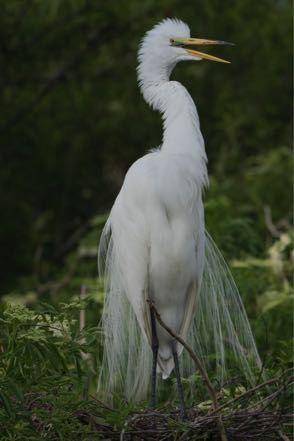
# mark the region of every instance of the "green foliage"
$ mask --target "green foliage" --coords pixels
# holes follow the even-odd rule
[[[97,327],[86,327],[79,331],[80,325],[77,319],[81,312],[88,312],[94,306],[87,297],[84,301],[74,301],[61,305],[58,310],[50,305],[41,305],[34,309],[18,304],[1,304],[0,316],[0,441],[38,441],[44,438],[50,441],[62,440],[67,441],[107,439],[106,433],[116,436],[123,431],[128,431],[128,425],[138,413],[144,418],[148,417],[147,403],[129,404],[121,397],[117,398],[115,409],[103,405],[95,395],[96,380],[99,372],[99,331]],[[192,408],[188,411],[204,417],[211,410],[212,404],[201,376],[197,372],[187,379],[183,379],[184,390],[189,391],[186,396],[187,404]],[[164,418],[170,413],[167,429],[181,435],[190,429],[190,425],[178,421],[175,415],[176,401],[171,399],[171,389],[176,387],[174,378],[169,378],[165,388],[165,398],[160,404],[159,410]],[[222,415],[225,416],[232,411],[230,401],[241,396],[246,390],[232,372],[232,380],[222,388],[214,381],[214,386],[218,392],[219,403],[222,407]],[[277,400],[275,387],[270,386],[261,390],[254,396],[249,395],[250,400],[241,401],[238,405],[237,411],[249,405],[255,408],[267,396],[276,396],[273,410],[278,406],[288,406],[291,399],[288,389]],[[279,375],[275,369],[266,369],[269,377],[282,375],[281,382],[283,391],[287,380],[286,363],[280,358],[279,363]],[[213,371],[208,374],[213,380]]]
[[[81,408],[85,411],[90,404],[89,397],[95,390],[95,384],[97,377],[99,346],[99,332],[97,328],[85,328],[79,332],[79,324],[75,318],[80,309],[85,307],[87,302],[82,304],[76,301],[61,306],[59,311],[50,305],[42,305],[36,310],[29,309],[23,305],[2,305],[0,313],[1,330],[0,335],[0,426],[1,440],[38,440],[43,437],[50,440],[63,439],[78,440],[84,434],[89,432],[89,427],[80,425],[76,415]]]

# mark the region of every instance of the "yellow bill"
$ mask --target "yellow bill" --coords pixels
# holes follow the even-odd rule
[[[212,40],[196,38],[175,38],[171,40],[171,45],[184,48],[190,55],[195,56],[200,58],[218,62],[227,63],[229,64],[230,62],[221,58],[192,49],[186,48],[186,46],[203,45],[232,45],[234,44],[225,41],[217,40]]]

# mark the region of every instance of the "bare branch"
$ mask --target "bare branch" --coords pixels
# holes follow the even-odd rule
[[[269,231],[272,235],[273,237],[278,238],[281,236],[281,233],[274,224],[272,218],[271,208],[270,207],[266,205],[264,208],[265,223]]]
[[[186,349],[191,357],[195,363],[196,367],[199,371],[206,385],[212,401],[214,411],[217,415],[219,407],[217,399],[217,395],[210,381],[206,371],[198,357],[189,345],[179,336],[170,329],[162,320],[160,315],[152,301],[148,299],[147,302],[149,303],[150,309],[152,309],[155,314],[157,320],[160,325],[176,340]],[[228,441],[223,423],[220,415],[219,414],[217,421],[219,428],[221,439],[223,441]]]

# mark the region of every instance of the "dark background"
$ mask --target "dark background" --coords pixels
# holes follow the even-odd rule
[[[175,69],[173,76],[187,87],[197,105],[209,160],[210,188],[205,194],[206,217],[208,228],[231,265],[261,346],[266,351],[287,340],[291,334],[291,239],[291,113],[291,2],[279,0],[206,1],[154,0],[141,1],[31,0],[1,1],[0,25],[1,89],[2,112],[0,116],[1,158],[0,187],[1,213],[0,247],[1,253],[1,280],[0,291],[4,299],[22,298],[24,302],[35,302],[45,298],[53,303],[76,294],[83,283],[93,293],[96,289],[96,249],[101,228],[130,164],[147,150],[161,143],[161,123],[159,115],[150,110],[141,97],[136,83],[137,47],[144,33],[161,19],[168,16],[180,18],[189,24],[192,36],[235,42],[235,47],[214,49],[214,54],[232,60],[231,66],[211,62],[183,63]]]

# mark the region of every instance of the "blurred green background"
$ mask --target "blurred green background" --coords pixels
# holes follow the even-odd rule
[[[0,293],[4,301],[25,303],[33,307],[43,300],[56,306],[61,301],[69,301],[80,293],[81,287],[90,295],[94,306],[87,313],[86,323],[98,324],[102,298],[96,267],[97,246],[101,229],[129,166],[148,149],[161,143],[161,117],[147,107],[140,94],[136,82],[136,55],[139,42],[146,31],[164,17],[178,17],[189,24],[192,36],[233,41],[234,48],[219,48],[214,54],[230,59],[231,66],[211,62],[185,63],[177,66],[172,76],[186,86],[197,105],[209,160],[210,187],[205,195],[206,221],[209,230],[231,266],[249,315],[263,358],[270,363],[281,357],[288,359],[290,352],[289,342],[292,332],[292,223],[291,122],[291,3],[283,0],[202,1],[156,0],[137,1],[35,0],[11,0],[1,2],[0,24],[1,90],[2,111],[0,116],[1,156],[0,189],[1,211],[0,247],[1,253],[1,278]]]

